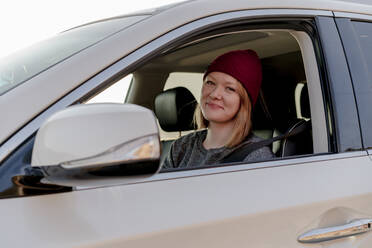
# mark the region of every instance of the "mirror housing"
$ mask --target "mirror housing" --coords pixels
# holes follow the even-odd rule
[[[31,166],[41,168],[46,176],[80,175],[93,172],[97,175],[101,171],[106,171],[106,175],[110,168],[119,168],[124,175],[127,168],[132,174],[138,172],[155,173],[160,170],[159,162],[160,156],[160,144],[157,123],[152,111],[141,106],[129,104],[100,103],[96,104],[77,105],[69,107],[54,114],[47,119],[40,128],[36,136],[32,156]]]

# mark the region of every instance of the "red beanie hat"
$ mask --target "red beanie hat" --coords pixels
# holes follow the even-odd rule
[[[246,90],[250,98],[253,107],[255,104],[260,90],[262,79],[262,72],[261,63],[259,58],[255,51],[251,50],[234,50],[221,55],[218,57],[210,64],[205,73],[203,79],[204,80],[207,75],[212,72],[222,72],[228,74],[238,80],[243,86]]]

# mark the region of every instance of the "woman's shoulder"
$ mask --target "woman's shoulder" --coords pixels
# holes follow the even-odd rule
[[[260,137],[255,135],[255,134],[252,133],[244,140],[251,143],[258,142],[265,140],[266,139],[264,139]]]
[[[186,135],[183,136],[174,141],[175,144],[181,144],[185,143],[194,142],[198,140],[204,140],[206,136],[206,130],[198,130],[200,131],[195,131]]]
[[[244,161],[249,161],[251,162],[256,161],[265,160],[276,157],[269,146],[263,146],[261,147],[256,149],[247,155]],[[266,139],[264,139],[253,134],[249,136],[246,141],[247,141],[250,143],[254,143],[263,141]]]
[[[170,152],[167,157],[163,166],[163,168],[171,168],[180,167],[182,162],[185,158],[189,158],[194,151],[199,151],[201,150],[200,145],[204,139],[206,133],[205,129],[200,131],[196,131],[189,134],[183,136],[174,141],[170,149]]]
[[[191,150],[195,149],[200,146],[200,145],[203,141],[205,138],[206,134],[206,130],[199,130],[201,131],[196,131],[183,136],[175,140],[172,145],[172,150],[173,154],[183,153],[187,150]]]

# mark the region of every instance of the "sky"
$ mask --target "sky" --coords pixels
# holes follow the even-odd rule
[[[127,0],[65,0],[61,1],[39,0],[12,0],[2,4],[0,19],[0,60],[20,49],[27,47],[36,42],[43,40],[69,28],[89,22],[109,17],[121,15],[145,9],[149,9],[172,3],[180,2],[180,0],[135,0],[131,1]],[[125,97],[125,93],[128,89],[131,78],[131,74],[124,78],[89,101],[89,103],[102,102],[123,102]]]
[[[0,18],[0,58],[4,57],[18,50],[36,42],[47,38],[55,34],[72,27],[95,20],[124,14],[137,11],[143,9],[149,9],[176,2],[180,2],[180,0],[135,0],[131,1],[127,0],[65,0],[61,1],[39,0],[13,0],[2,3]]]
[[[10,0],[2,2],[0,17],[0,58],[1,58],[21,48],[26,47],[31,44],[49,37],[59,32],[78,25],[99,19],[137,11],[143,9],[148,9],[171,3],[179,2],[182,0],[62,0],[58,1],[42,0]],[[344,0],[348,1],[364,3],[372,1],[372,0]]]

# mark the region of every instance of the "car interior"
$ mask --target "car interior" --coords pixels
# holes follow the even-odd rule
[[[328,147],[319,148],[316,144],[325,142],[319,140],[321,135],[313,135],[313,130],[307,78],[305,70],[303,52],[306,48],[291,30],[279,29],[235,29],[230,28],[205,33],[195,37],[182,44],[168,49],[136,69],[132,74],[133,78],[124,102],[141,105],[153,110],[158,119],[162,146],[162,162],[166,156],[173,141],[180,136],[197,129],[193,121],[193,114],[199,100],[203,74],[210,62],[219,55],[231,50],[244,49],[252,49],[257,52],[261,60],[263,69],[263,80],[260,94],[252,115],[253,133],[258,136],[267,139],[282,135],[286,136],[270,145],[274,154],[278,157],[300,156],[327,151]],[[302,126],[301,131],[293,135],[288,135],[298,126]],[[314,137],[318,140],[314,143]],[[314,50],[311,44],[310,49]]]

